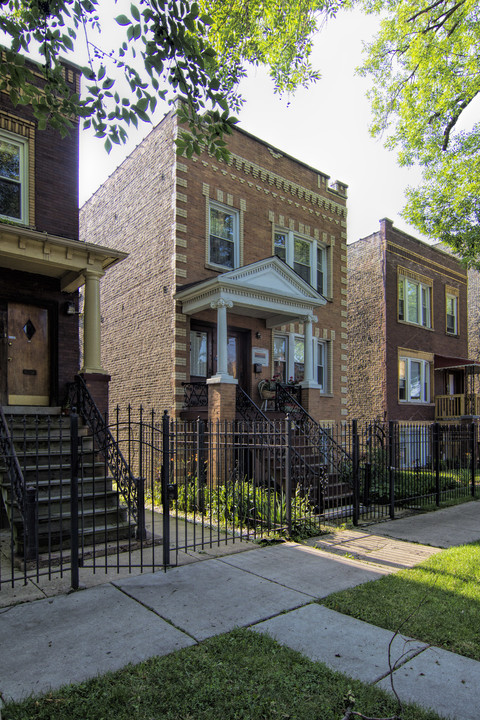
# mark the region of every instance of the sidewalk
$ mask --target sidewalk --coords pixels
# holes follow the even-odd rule
[[[393,633],[340,614],[316,604],[316,599],[379,577],[416,562],[439,550],[387,538],[385,533],[395,536],[402,533],[401,522],[417,520],[417,532],[424,532],[435,513],[386,523],[364,530],[345,531],[344,538],[323,536],[316,541],[320,544],[330,543],[337,552],[347,552],[349,557],[294,543],[248,550],[188,564],[169,571],[119,579],[78,592],[5,608],[0,611],[0,690],[5,700],[22,698],[30,694],[38,694],[155,656],[164,655],[240,626],[256,632],[268,632],[275,639],[350,676],[389,690],[387,647]],[[394,672],[395,687],[401,699],[434,709],[439,715],[464,720],[477,720],[480,703],[480,663],[405,637],[395,640],[394,659],[408,652]],[[480,537],[480,502],[461,506],[469,519],[458,528],[464,534],[467,525]],[[370,560],[352,559],[353,545]],[[458,507],[448,509],[450,518],[458,517]],[[451,530],[449,541],[454,544]]]

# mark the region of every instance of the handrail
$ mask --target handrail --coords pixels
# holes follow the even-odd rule
[[[313,441],[323,439],[337,452],[337,468],[338,470],[342,459],[352,463],[352,458],[350,454],[325,431],[314,418],[312,418],[302,405],[297,400],[292,394],[288,392],[282,384],[276,382],[276,404],[279,409],[288,405],[289,409],[288,414],[304,431],[307,436]],[[319,447],[320,452],[323,454],[327,462],[332,462],[332,457]]]
[[[27,500],[26,485],[25,481],[18,459],[2,406],[0,406],[0,451],[6,463],[8,476],[12,487],[13,487],[19,511],[24,522],[26,515],[26,504]]]
[[[118,489],[127,505],[129,512],[138,525],[143,525],[142,516],[144,511],[139,502],[139,480],[133,475],[116,442],[114,437],[94,401],[83,378],[76,376],[74,382],[69,384],[68,398],[72,407],[76,407],[77,411],[89,426],[97,443],[99,450],[104,457]]]
[[[256,404],[250,396],[238,385],[236,387],[236,408],[242,416],[248,422],[266,422],[274,430],[274,423],[268,417]],[[312,467],[298,451],[294,446],[290,448],[292,460],[292,465],[301,468],[306,479],[315,478],[321,474]],[[322,484],[325,484],[325,477],[321,475]]]

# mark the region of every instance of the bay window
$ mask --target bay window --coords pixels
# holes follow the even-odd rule
[[[425,282],[400,274],[398,277],[398,316],[399,320],[429,328],[432,328],[431,307],[431,302],[432,286]]]
[[[274,254],[295,270],[299,276],[322,294],[327,294],[328,283],[327,278],[327,248],[321,245],[314,239],[301,237],[291,231],[283,230],[277,230],[274,234]]]
[[[294,382],[295,384],[300,383],[304,380],[305,370],[305,341],[304,336],[291,333],[274,335],[273,343],[273,371],[279,382],[283,383]],[[329,386],[330,379],[328,342],[314,338],[313,343],[313,365],[314,369],[313,378],[318,385],[321,393],[330,393]]]

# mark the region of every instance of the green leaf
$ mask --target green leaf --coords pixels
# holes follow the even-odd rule
[[[116,17],[115,20],[120,26],[126,26],[131,24],[131,20],[125,15],[123,14]]]

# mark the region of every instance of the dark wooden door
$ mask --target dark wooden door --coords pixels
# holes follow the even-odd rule
[[[240,331],[228,329],[227,354],[227,361],[228,373],[238,380],[240,387],[249,393],[247,367],[248,343],[249,333],[245,331]]]
[[[48,312],[45,308],[17,303],[8,303],[7,383],[8,403],[14,405],[48,405],[50,398],[50,364]]]

